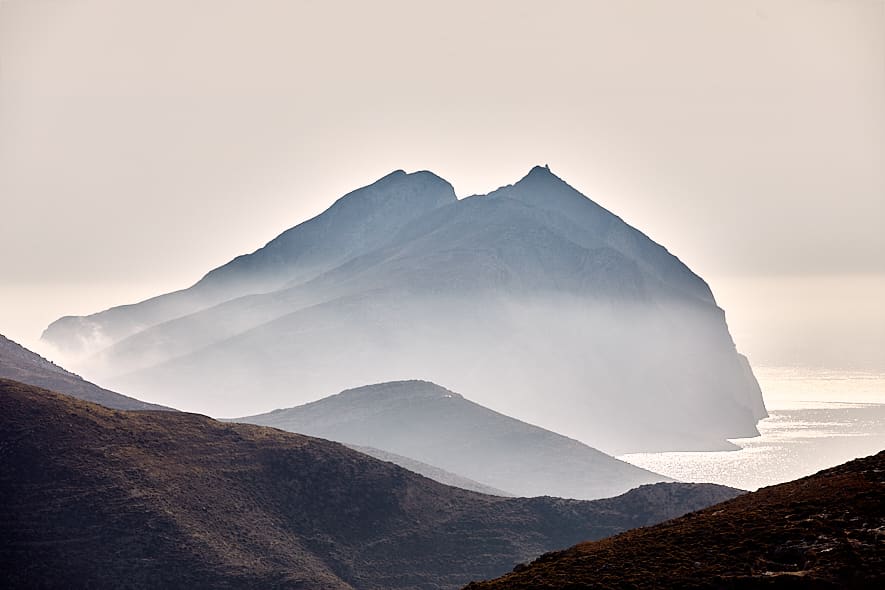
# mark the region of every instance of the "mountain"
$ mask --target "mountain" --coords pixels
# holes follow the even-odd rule
[[[871,457],[856,460],[796,481],[760,490],[653,527],[634,530],[608,539],[581,544],[567,550],[543,555],[531,564],[518,566],[514,572],[496,580],[468,585],[469,590],[583,588],[612,589],[645,588],[678,588],[731,590],[757,588],[824,589],[862,589],[885,588],[885,451]]]
[[[551,496],[582,499],[610,497],[643,484],[664,481],[669,479],[614,458],[575,440],[503,415],[468,400],[459,394],[426,381],[399,381],[355,388],[305,405],[237,420],[337,441],[346,444],[368,446],[416,459],[489,486],[520,496]]]
[[[452,186],[429,172],[408,174],[398,169],[368,186],[352,192],[339,199],[324,213],[283,233],[254,253],[241,256],[210,272],[190,288],[155,297],[134,305],[125,305],[85,317],[67,316],[56,321],[47,330],[44,338],[69,355],[83,353],[164,322],[242,295],[272,291],[290,281],[303,281],[323,273],[365,250],[371,250],[409,222],[432,210],[457,200]]]
[[[1,335],[0,336],[0,378],[9,379],[52,390],[80,399],[100,404],[108,408],[130,410],[166,410],[170,409],[162,406],[141,401],[97,386],[68,371]]]
[[[722,312],[706,283],[660,245],[575,190],[545,167],[535,167],[520,181],[484,195],[456,200],[451,184],[428,172],[391,174],[338,200],[326,212],[281,234],[261,249],[214,270],[189,289],[84,317],[59,319],[44,332],[44,339],[66,354],[80,356],[76,369],[116,388],[142,392],[175,406],[226,416],[252,414],[294,403],[304,403],[358,385],[418,377],[447,384],[483,404],[615,454],[627,451],[735,448],[725,439],[757,435],[756,421],[766,415],[760,391],[747,360],[736,351]]]
[[[643,487],[617,498],[591,502],[545,498],[500,498],[446,486],[332,442],[256,426],[218,422],[203,416],[179,412],[121,412],[9,380],[0,380],[0,566],[5,587],[155,588],[159,587],[360,589],[455,588],[477,578],[499,575],[517,563],[586,538],[598,538],[693,510],[734,496],[738,491],[714,485],[664,483]]]

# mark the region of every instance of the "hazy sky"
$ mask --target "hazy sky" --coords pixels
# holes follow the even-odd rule
[[[334,199],[395,169],[430,169],[452,182],[461,197],[517,180],[536,163],[546,163],[571,184],[663,244],[711,283],[741,347],[756,361],[885,363],[885,16],[885,0],[871,0],[491,2],[85,1],[0,0],[0,331],[31,346],[47,322],[64,313],[86,313],[189,285],[212,267],[264,244],[281,231],[325,209]]]

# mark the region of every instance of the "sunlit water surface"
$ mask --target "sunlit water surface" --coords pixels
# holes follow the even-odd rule
[[[885,373],[773,367],[762,367],[755,371],[763,391],[770,417],[759,423],[760,437],[731,440],[742,448],[738,451],[703,452],[636,453],[619,456],[625,461],[683,481],[719,483],[748,490],[796,479],[856,458],[873,454],[885,448]]]

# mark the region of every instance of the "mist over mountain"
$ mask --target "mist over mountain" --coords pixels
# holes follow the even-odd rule
[[[64,369],[39,355],[0,335],[0,378],[9,379],[63,393],[70,396],[99,404],[109,408],[128,410],[170,410],[162,406],[149,403],[101,388]]]
[[[409,457],[517,496],[551,496],[582,499],[611,497],[643,484],[665,481],[670,479],[621,461],[577,441],[492,411],[436,384],[420,381],[404,381],[360,387],[301,406],[237,420],[243,422],[268,426],[354,445],[367,446]]]
[[[661,246],[587,198],[544,167],[536,167],[522,180],[484,195],[457,200],[450,184],[429,172],[395,172],[338,200],[326,212],[281,234],[263,248],[212,271],[191,288],[84,317],[65,317],[51,324],[43,339],[78,361],[72,366],[104,383],[180,407],[221,415],[243,415],[310,401],[355,386],[418,377],[447,385],[486,406],[615,453],[628,451],[731,448],[724,439],[756,435],[755,422],[766,415],[759,387],[745,358],[736,352],[722,312],[705,282]]]
[[[118,411],[20,383],[0,378],[0,565],[4,586],[39,588],[151,588],[436,589],[457,588],[472,579],[502,575],[516,564],[553,549],[658,522],[735,496],[739,491],[717,485],[664,483],[643,487],[617,498],[590,502],[549,498],[502,498],[449,487],[335,443],[263,427],[218,422],[203,416],[180,412]]]

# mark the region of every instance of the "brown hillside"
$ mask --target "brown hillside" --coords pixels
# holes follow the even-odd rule
[[[755,588],[862,589],[885,588],[885,451],[874,456],[854,461],[793,482],[767,488],[653,527],[631,531],[605,540],[583,543],[565,551],[547,554],[497,580],[467,585],[469,590],[528,589],[593,589],[671,588],[748,589]]]
[[[594,502],[541,498],[499,498],[449,487],[334,443],[264,427],[224,423],[187,413],[116,411],[12,381],[0,380],[0,587],[156,588],[161,587],[220,588],[284,587],[293,588],[457,588],[471,579],[501,575],[516,563],[587,538],[599,538],[735,496],[735,490],[711,485],[663,484],[641,488],[616,499]]]
[[[0,334],[0,377],[44,388],[115,409],[134,410],[167,410],[171,409],[162,406],[145,402],[99,387],[64,369]]]

